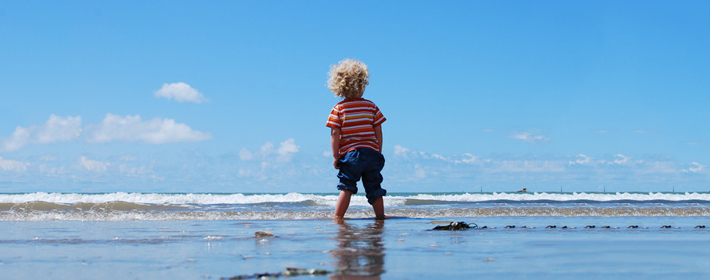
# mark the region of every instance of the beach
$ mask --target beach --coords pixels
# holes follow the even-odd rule
[[[668,194],[665,200],[651,199],[653,195],[643,194],[635,201],[597,201],[563,200],[530,201],[518,195],[519,201],[462,202],[471,194],[419,194],[400,196],[405,202],[400,205],[390,205],[391,212],[410,215],[378,221],[368,217],[368,207],[357,202],[350,209],[355,217],[338,222],[328,218],[305,218],[311,216],[327,215],[333,209],[326,203],[315,202],[319,197],[329,201],[328,195],[315,195],[303,202],[294,201],[245,203],[248,199],[260,201],[259,195],[229,204],[208,203],[136,203],[143,208],[101,210],[96,205],[107,205],[105,201],[95,201],[94,209],[81,203],[111,194],[90,194],[74,201],[33,203],[18,201],[18,194],[0,195],[2,225],[0,232],[0,267],[3,279],[228,279],[232,277],[252,278],[261,274],[278,275],[288,268],[297,268],[322,274],[289,277],[317,277],[337,279],[440,279],[456,277],[471,277],[521,279],[600,278],[649,279],[706,278],[710,276],[710,246],[707,229],[699,227],[707,223],[709,217],[700,215],[708,203],[696,199],[672,199],[694,194]],[[527,216],[506,216],[502,209],[499,216],[433,216],[445,209],[459,213],[469,208],[491,208],[495,207],[533,213]],[[575,207],[600,209],[619,208],[620,215],[586,216],[541,215],[541,208],[559,208],[559,213],[577,213],[569,203],[582,204]],[[455,221],[463,221],[473,228],[457,231],[431,229]],[[635,208],[638,213],[656,213],[667,207],[667,212],[686,215],[628,215],[628,208]],[[257,216],[270,210],[292,213],[292,218]],[[162,199],[178,199],[180,195],[165,194]],[[33,199],[45,194],[22,194]],[[413,217],[417,209],[426,217]],[[64,194],[55,198],[70,199]],[[564,194],[573,199],[575,194]]]

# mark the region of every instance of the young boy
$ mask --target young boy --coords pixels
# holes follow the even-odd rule
[[[331,146],[334,159],[333,166],[340,171],[337,177],[341,180],[337,187],[340,191],[333,218],[343,218],[350,203],[351,196],[358,192],[356,184],[361,178],[369,204],[371,204],[375,213],[376,219],[385,219],[382,196],[386,195],[386,190],[381,188],[382,176],[380,172],[384,166],[385,160],[382,154],[382,130],[381,125],[386,119],[375,104],[371,101],[362,98],[365,88],[368,83],[369,73],[365,64],[357,60],[347,59],[330,68],[328,87],[337,96],[345,99],[336,104],[331,111],[326,126],[331,128]]]

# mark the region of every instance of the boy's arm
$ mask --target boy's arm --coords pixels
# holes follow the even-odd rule
[[[374,127],[375,134],[379,147],[379,152],[382,153],[383,145],[383,138],[382,129],[381,125],[378,125]]]
[[[341,131],[340,128],[331,128],[331,142],[332,154],[334,158],[333,165],[335,169],[339,169],[338,161],[340,156],[339,157],[340,139],[340,135]]]

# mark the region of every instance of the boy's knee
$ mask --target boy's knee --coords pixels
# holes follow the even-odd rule
[[[344,182],[342,179],[341,182],[338,184],[337,189],[341,191],[348,191],[352,193],[353,194],[357,194],[358,190],[355,184],[349,184],[349,182]]]
[[[366,196],[370,205],[374,204],[374,203],[377,199],[386,195],[386,190],[381,188],[379,188],[375,190],[367,193]]]

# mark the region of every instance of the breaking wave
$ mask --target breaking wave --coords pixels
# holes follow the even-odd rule
[[[322,219],[330,217],[337,198],[337,194],[306,194],[298,193],[276,194],[207,194],[191,193],[181,194],[159,193],[126,193],[122,192],[96,194],[74,193],[49,193],[39,192],[22,194],[0,194],[0,220],[11,221],[83,220],[102,221],[171,220],[253,220],[276,219]],[[599,216],[604,217],[627,216],[710,216],[710,194],[700,193],[481,193],[425,193],[403,194],[389,194],[385,200],[388,215],[412,218],[521,216]],[[364,196],[358,195],[353,197],[348,218],[366,218],[373,216]]]
[[[236,193],[232,194],[210,193],[187,193],[183,194],[161,193],[127,193],[123,192],[91,194],[77,193],[53,193],[37,192],[22,194],[0,194],[0,204],[16,204],[32,202],[45,202],[59,204],[77,204],[81,203],[96,204],[115,202],[124,202],[149,205],[202,205],[225,204],[291,203],[298,203],[313,201],[320,205],[332,205],[337,199],[337,194],[306,194],[298,193],[276,194],[248,194]],[[626,192],[608,193],[515,193],[488,193],[396,193],[387,196],[388,201],[392,201],[395,205],[400,204],[423,202],[461,202],[532,201],[569,202],[578,201],[607,202],[616,201],[703,201],[710,202],[710,193],[652,193],[630,193]]]

